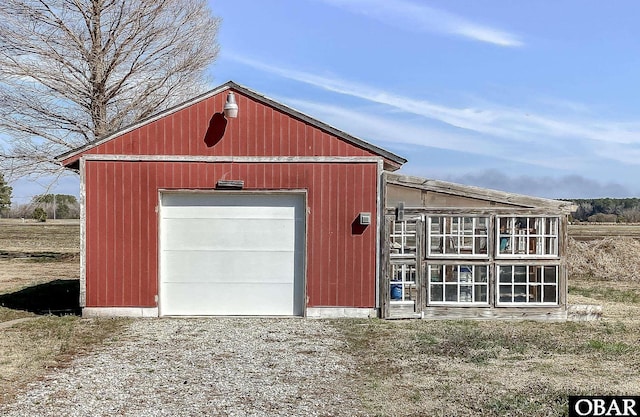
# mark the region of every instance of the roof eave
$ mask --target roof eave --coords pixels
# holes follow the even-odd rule
[[[390,183],[407,187],[471,198],[475,198],[491,202],[514,205],[529,208],[543,208],[554,209],[564,214],[569,214],[574,211],[575,205],[569,202],[525,195],[460,184],[444,181],[391,173],[385,173],[386,181]]]

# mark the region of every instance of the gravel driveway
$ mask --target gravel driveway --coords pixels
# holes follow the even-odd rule
[[[135,321],[122,337],[91,354],[78,357],[66,368],[53,371],[42,381],[31,385],[25,393],[0,410],[2,416],[257,416],[342,416],[365,415],[351,385],[355,370],[335,330],[323,321],[299,319],[245,319],[229,318],[191,319],[148,319]]]

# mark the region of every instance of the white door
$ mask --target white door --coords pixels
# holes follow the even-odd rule
[[[304,252],[305,220],[304,199],[302,194],[251,194],[168,192],[161,196],[160,244],[161,258],[159,310],[161,315],[302,315],[304,291]]]

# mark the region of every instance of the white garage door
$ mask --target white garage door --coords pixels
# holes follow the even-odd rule
[[[161,236],[160,315],[299,315],[303,314],[304,210],[304,200],[302,194],[232,194],[222,192],[218,193],[162,193],[160,232]]]

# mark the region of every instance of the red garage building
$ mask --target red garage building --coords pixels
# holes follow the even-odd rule
[[[202,96],[59,157],[62,165],[79,171],[81,178],[81,304],[85,315],[171,316],[176,315],[274,315],[319,317],[450,318],[489,318],[563,320],[568,317],[567,290],[567,220],[572,207],[568,202],[543,199],[391,173],[407,160],[356,138],[230,81]],[[226,118],[222,111],[240,110]]]
[[[245,315],[372,316],[378,315],[380,282],[379,269],[383,171],[396,171],[406,160],[318,121],[230,81],[208,93],[59,157],[62,164],[81,173],[81,303],[85,315],[163,316],[168,315]],[[234,96],[239,109],[238,118],[226,118],[222,113],[228,95]]]

